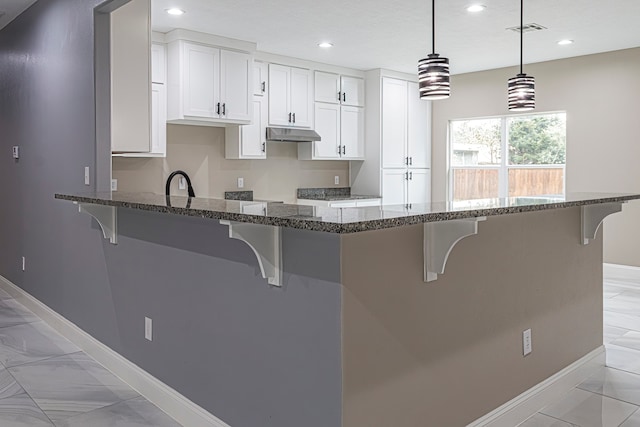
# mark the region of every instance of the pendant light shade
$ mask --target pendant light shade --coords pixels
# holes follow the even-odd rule
[[[510,111],[525,111],[535,109],[535,80],[533,76],[529,76],[523,72],[523,6],[524,0],[521,0],[520,29],[520,73],[508,80],[508,106]]]
[[[450,95],[450,82],[449,59],[435,53],[435,0],[432,0],[432,53],[426,58],[421,59],[418,64],[419,95],[421,99],[430,100],[436,100],[448,98]]]
[[[529,76],[521,73],[516,76],[509,79],[508,82],[508,102],[509,110],[514,111],[525,111],[535,109],[535,80],[533,76]]]

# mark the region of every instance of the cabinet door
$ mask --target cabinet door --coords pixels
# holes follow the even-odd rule
[[[341,134],[340,143],[343,147],[343,158],[364,158],[364,147],[365,143],[364,136],[364,109],[360,107],[341,106]]]
[[[166,61],[165,46],[157,44],[152,44],[151,51],[151,61],[152,79],[152,83],[166,84]]]
[[[314,143],[314,158],[318,158],[327,159],[340,157],[340,106],[336,104],[315,103],[315,130],[321,136],[321,140]]]
[[[431,203],[431,178],[430,169],[409,169],[408,172],[409,176],[408,185],[408,192],[407,203],[412,204],[416,204]]]
[[[407,156],[409,157],[409,167],[424,168],[431,168],[431,102],[419,99],[419,91],[417,83],[410,82],[408,85],[408,131]]]
[[[268,68],[269,70],[268,100],[269,106],[269,124],[275,126],[286,126],[290,125],[289,116],[291,112],[289,100],[290,94],[291,68],[273,64],[269,64]]]
[[[365,86],[364,79],[346,76],[342,76],[341,79],[342,104],[346,105],[364,107],[365,97]]]
[[[252,110],[252,106],[250,90],[251,85],[252,59],[249,54],[225,50],[221,50],[220,55],[220,101],[222,104],[221,113],[221,117],[231,120],[243,120],[247,121],[251,120]]]
[[[262,96],[266,94],[267,87],[268,81],[268,68],[266,63],[260,62],[253,62],[253,95],[258,96]]]
[[[166,155],[166,120],[167,116],[166,105],[166,85],[154,83],[152,84],[151,101],[151,148],[150,152],[154,154],[161,154]]]
[[[241,126],[241,145],[240,150],[241,154],[241,158],[266,158],[266,114],[267,116],[266,100],[261,97],[254,97],[252,104],[253,111],[252,124]]]
[[[406,205],[406,197],[407,179],[408,173],[406,169],[384,169],[382,175],[382,205]]]
[[[407,155],[406,151],[407,131],[407,82],[402,80],[383,78],[382,99],[382,149],[383,159],[382,163],[384,168],[397,168],[406,167],[406,162]]]
[[[291,68],[291,89],[290,94],[291,98],[291,111],[293,115],[293,127],[304,127],[308,128],[313,126],[313,87],[312,74],[310,70],[297,68]]]
[[[340,76],[336,74],[315,71],[315,102],[334,103],[340,103],[341,99],[339,98],[340,86]]]
[[[183,47],[184,63],[183,62],[184,90],[184,116],[215,118],[219,117],[216,111],[216,105],[219,101],[219,72],[220,50],[213,48],[189,43],[185,43]]]

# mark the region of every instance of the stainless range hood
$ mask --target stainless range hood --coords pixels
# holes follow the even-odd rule
[[[288,128],[280,128],[268,127],[266,137],[267,141],[278,142],[307,142],[320,141],[321,139],[320,135],[316,132],[308,129]]]

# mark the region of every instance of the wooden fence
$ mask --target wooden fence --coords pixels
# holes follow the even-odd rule
[[[509,197],[542,195],[563,194],[564,190],[564,169],[560,168],[513,168],[508,171],[509,179]],[[460,200],[498,197],[499,191],[499,173],[497,169],[454,169],[453,179],[454,189],[454,200]]]

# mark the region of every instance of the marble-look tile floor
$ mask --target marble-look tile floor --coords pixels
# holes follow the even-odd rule
[[[544,408],[519,426],[524,427],[640,427],[640,281],[606,278],[604,284],[604,341],[606,349],[606,366],[581,383],[562,399]]]
[[[4,291],[0,290],[0,427],[50,427],[54,426],[85,427],[180,427],[179,424],[84,353],[80,349],[58,334]]]

